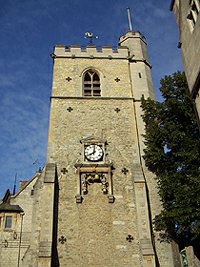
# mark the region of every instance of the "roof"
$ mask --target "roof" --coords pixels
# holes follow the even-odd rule
[[[20,212],[18,213],[24,212],[22,208],[18,205],[12,205],[8,203],[4,203],[0,204],[0,212]]]
[[[26,180],[22,181],[19,182],[22,182],[22,186],[20,187],[18,192],[14,195],[13,194],[12,198],[16,198],[26,187],[28,187],[29,184],[35,179],[39,177],[40,174],[41,176],[41,172],[36,172],[36,173],[31,179],[24,181]]]
[[[11,190],[7,189],[2,200],[3,203],[8,202],[9,202],[10,196],[11,196],[10,191]]]
[[[170,9],[171,12],[173,9],[174,4],[175,0],[171,0]]]

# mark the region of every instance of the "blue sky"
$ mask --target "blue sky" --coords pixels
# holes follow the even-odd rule
[[[1,38],[0,47],[1,54],[0,67],[0,112],[1,116],[0,125],[0,199],[7,188],[12,189],[15,176],[17,172],[17,180],[27,179],[31,177],[37,169],[45,164],[48,128],[49,111],[52,77],[52,60],[49,55],[53,50],[54,44],[62,44],[66,45],[75,44],[87,45],[87,40],[83,39],[85,31],[90,31],[99,36],[99,39],[95,41],[96,45],[109,45],[117,46],[119,36],[125,33],[128,29],[128,23],[126,7],[131,7],[133,29],[141,32],[147,38],[150,61],[153,66],[152,73],[157,99],[161,100],[158,88],[160,78],[182,68],[180,56],[180,52],[177,48],[178,34],[174,16],[169,10],[170,0],[86,0],[5,0],[0,0],[1,7],[0,14],[0,34]]]

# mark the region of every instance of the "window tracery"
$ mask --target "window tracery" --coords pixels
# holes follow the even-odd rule
[[[83,77],[83,95],[86,96],[91,96],[95,97],[97,96],[101,96],[100,81],[100,80],[99,76],[96,71],[92,70],[87,70],[89,71],[86,71]]]

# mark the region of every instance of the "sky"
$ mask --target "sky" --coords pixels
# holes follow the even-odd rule
[[[40,167],[45,165],[47,141],[53,63],[52,59],[49,55],[53,52],[53,48],[55,44],[69,45],[74,44],[87,45],[88,40],[84,39],[84,33],[90,31],[100,37],[94,41],[97,46],[106,45],[117,46],[119,36],[125,33],[129,28],[126,8],[130,6],[132,18],[133,30],[139,30],[147,39],[150,62],[153,66],[152,72],[155,91],[158,100],[163,101],[159,92],[159,82],[161,78],[178,70],[182,70],[180,51],[177,47],[179,39],[174,14],[169,10],[170,0],[73,0],[0,0],[0,49],[1,53],[0,60],[0,166],[0,200],[8,187],[12,193],[15,176],[17,181],[30,179]]]

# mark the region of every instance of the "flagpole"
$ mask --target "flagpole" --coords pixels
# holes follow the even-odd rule
[[[134,31],[132,29],[132,25],[131,16],[130,9],[128,6],[127,10],[128,16],[129,26],[129,30],[132,31]]]

